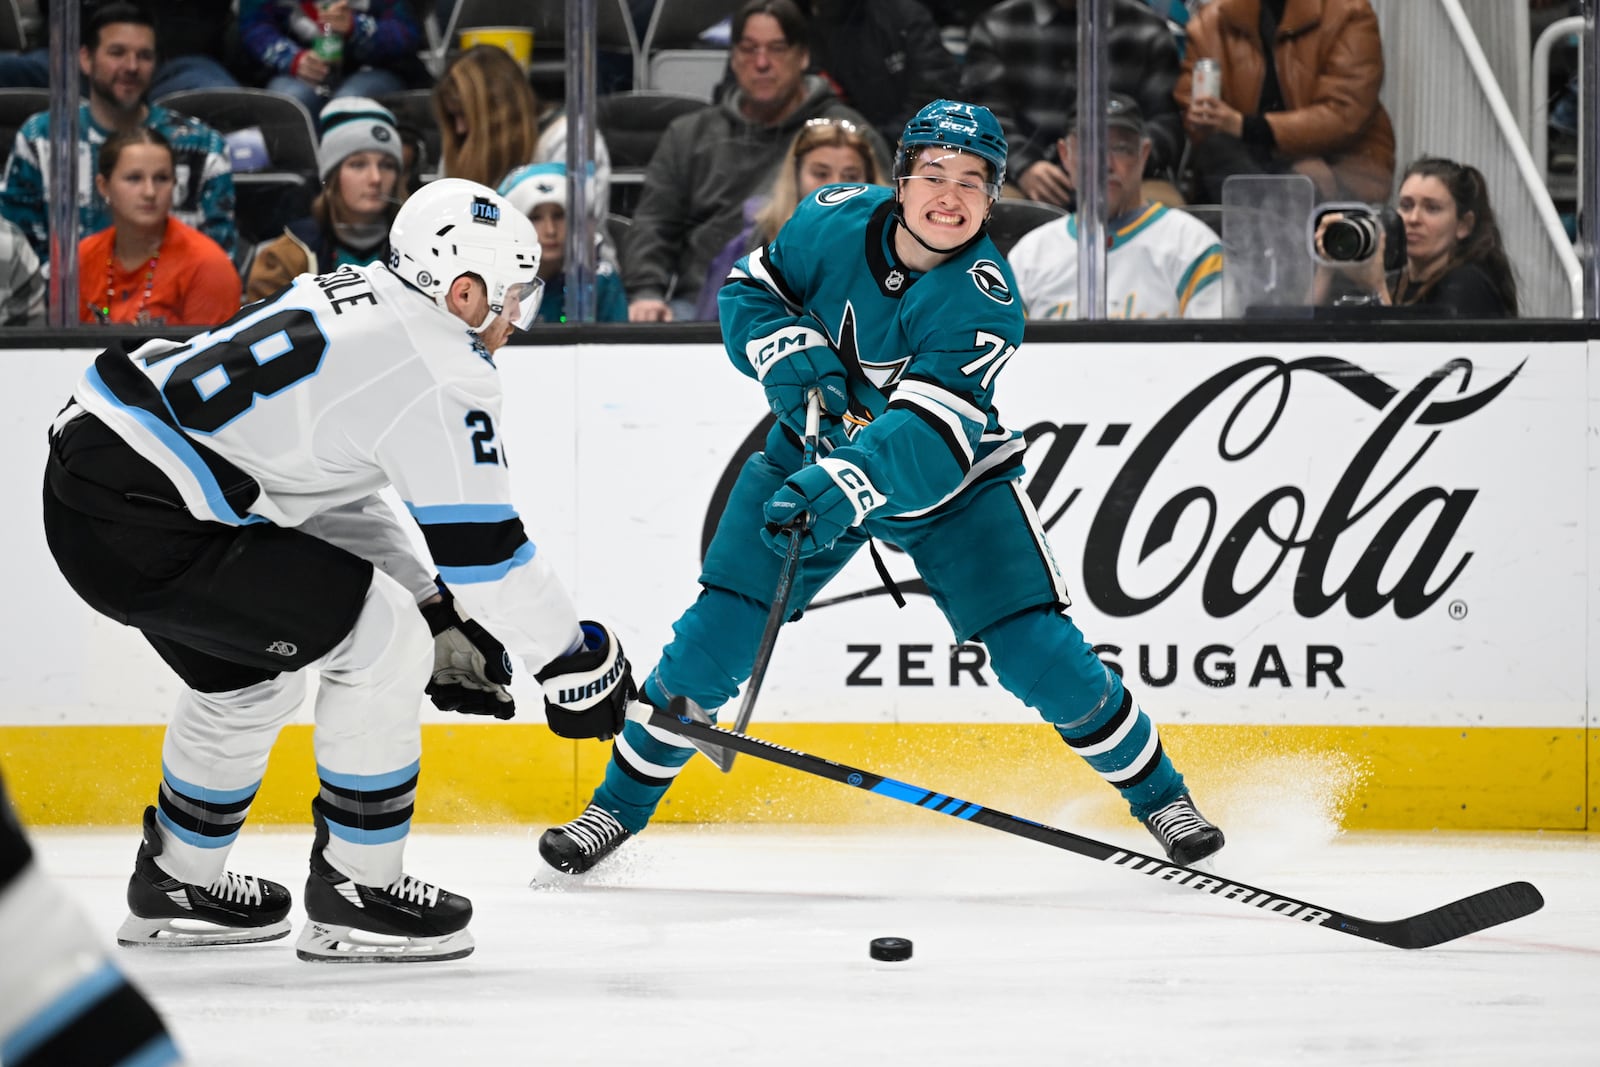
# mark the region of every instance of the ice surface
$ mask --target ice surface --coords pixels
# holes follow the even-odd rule
[[[419,828],[409,844],[407,870],[474,899],[477,953],[457,963],[346,966],[299,963],[289,940],[227,949],[111,950],[163,1009],[192,1063],[221,1065],[678,1064],[1293,1064],[1597,1064],[1594,1016],[1600,988],[1600,834],[1318,834],[1316,815],[1264,812],[1256,824],[1234,818],[1221,874],[1368,919],[1396,919],[1509,880],[1530,879],[1549,902],[1541,913],[1444,946],[1412,953],[1287,920],[977,826],[943,822],[926,828],[654,827],[585,879],[531,887],[538,827],[469,834]],[[112,945],[138,835],[127,831],[40,831],[34,837],[40,856]],[[230,866],[285,882],[300,897],[310,829],[244,832]],[[908,963],[871,962],[868,941],[891,934],[916,943]],[[1145,852],[1154,844],[1131,822],[1128,830],[1088,833]]]

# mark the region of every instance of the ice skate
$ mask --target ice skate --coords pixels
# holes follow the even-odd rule
[[[1144,821],[1146,827],[1161,844],[1169,859],[1176,864],[1193,867],[1213,856],[1226,844],[1222,831],[1206,819],[1195,806],[1189,794],[1185,794],[1148,816]]]
[[[315,835],[304,903],[308,920],[295,944],[298,957],[305,961],[346,963],[442,961],[466,957],[476,945],[466,928],[473,913],[469,899],[403,874],[387,887],[359,885],[333,867],[323,855],[330,836],[324,816],[314,809]]]
[[[619,823],[611,813],[591,803],[576,819],[545,831],[538,844],[539,854],[550,866],[565,873],[578,874],[587,872],[607,857],[633,835]]]
[[[171,948],[254,943],[280,939],[289,933],[291,925],[287,918],[292,899],[286,887],[266,879],[226,872],[208,887],[186,883],[166,873],[154,860],[164,849],[156,824],[156,809],[148,806],[143,817],[143,836],[127,891],[130,914],[117,931],[117,941],[122,946]]]

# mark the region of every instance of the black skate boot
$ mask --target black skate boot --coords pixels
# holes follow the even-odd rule
[[[143,836],[127,891],[130,914],[117,931],[117,942],[124,946],[186,947],[263,942],[279,939],[289,934],[291,895],[283,885],[264,879],[227,872],[208,887],[183,882],[165,872],[154,860],[164,849],[156,824],[156,807],[146,808],[143,819]]]
[[[471,954],[476,944],[466,928],[473,914],[470,900],[404,874],[385,888],[358,884],[334,868],[323,855],[330,838],[326,820],[314,802],[315,834],[304,901],[308,920],[295,946],[301,960],[320,962],[416,962],[458,959]]]
[[[1186,793],[1144,819],[1146,827],[1161,844],[1172,863],[1191,867],[1219,852],[1226,843],[1222,831],[1206,819],[1195,806],[1189,794]]]
[[[610,812],[590,803],[583,813],[572,821],[544,832],[539,841],[538,847],[541,857],[556,870],[574,874],[587,872],[608,856],[633,835],[623,827]]]

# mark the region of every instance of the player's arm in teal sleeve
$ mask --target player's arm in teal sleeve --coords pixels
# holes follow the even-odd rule
[[[776,345],[781,336],[801,340],[800,348],[828,341],[803,313],[800,294],[783,274],[772,246],[762,246],[737,261],[718,297],[719,312],[727,354],[736,368],[749,377],[761,379],[762,359],[759,353],[766,344]],[[800,338],[800,334],[808,328],[815,338]]]
[[[762,383],[771,411],[798,436],[804,433],[807,399],[813,390],[821,393],[823,416],[818,429],[831,446],[845,441],[840,417],[849,409],[848,375],[829,337],[801,307],[801,288],[789,280],[777,264],[777,244],[756,249],[736,263],[719,295],[719,312],[728,357],[740,371]]]

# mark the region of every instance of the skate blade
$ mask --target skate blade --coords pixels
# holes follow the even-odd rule
[[[453,933],[430,938],[385,935],[344,926],[308,921],[297,940],[296,955],[303,961],[325,963],[383,963],[438,962],[462,958],[474,952],[475,942],[470,932],[464,929]]]
[[[542,856],[539,856],[528,884],[530,888],[541,889],[571,885],[582,884],[590,873],[564,869],[552,864]]]
[[[197,919],[175,918],[144,918],[130,914],[119,927],[116,936],[118,944],[123,947],[171,949],[250,944],[278,940],[290,934],[291,924],[287,918],[266,926],[256,927],[228,927]]]

